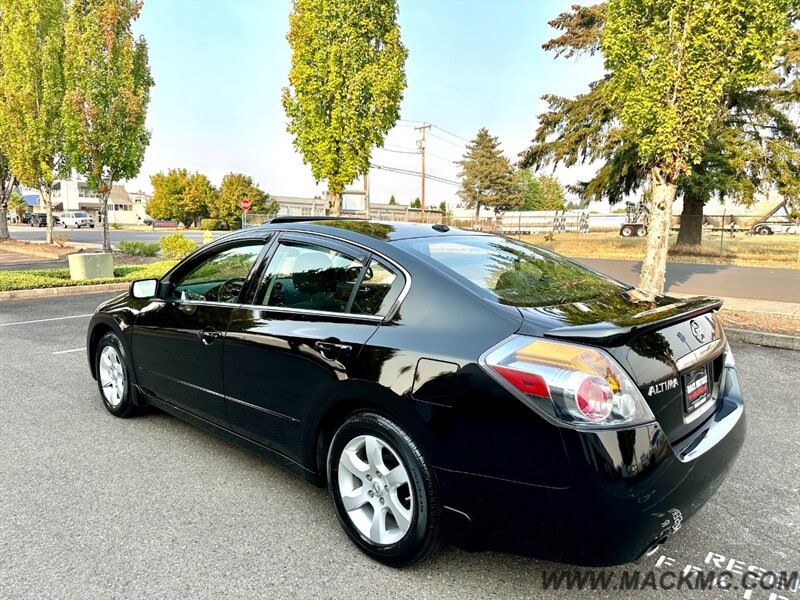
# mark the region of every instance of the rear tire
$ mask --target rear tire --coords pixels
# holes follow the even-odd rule
[[[634,232],[632,227],[628,225],[624,225],[621,229],[619,234],[623,237],[630,237],[632,236]]]
[[[359,413],[347,420],[335,434],[328,451],[327,464],[328,487],[338,519],[348,536],[361,551],[375,560],[392,567],[404,567],[423,561],[435,551],[439,545],[442,507],[432,471],[425,457],[413,439],[394,421],[375,413]]]
[[[100,341],[95,352],[95,370],[99,391],[105,407],[113,415],[122,418],[126,418],[134,415],[139,411],[139,407],[133,402],[133,396],[131,387],[129,359],[117,335],[112,332],[107,332]]]
[[[645,237],[647,234],[648,230],[646,225],[642,225],[641,227],[637,229],[636,233],[638,237]]]

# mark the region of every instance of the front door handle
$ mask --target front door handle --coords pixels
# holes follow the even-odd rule
[[[350,345],[342,343],[337,339],[332,339],[315,342],[314,347],[326,360],[333,360],[343,353],[346,353],[352,351],[352,347]]]
[[[208,345],[214,341],[222,338],[223,334],[222,333],[212,328],[208,327],[204,329],[199,331],[197,335],[203,343],[203,344]]]

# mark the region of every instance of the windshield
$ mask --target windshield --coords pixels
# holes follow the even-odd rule
[[[400,246],[419,255],[436,261],[453,273],[495,296],[501,303],[516,306],[544,306],[584,301],[621,292],[630,288],[560,256],[526,243],[496,236],[464,236],[460,237],[411,239],[398,242]]]

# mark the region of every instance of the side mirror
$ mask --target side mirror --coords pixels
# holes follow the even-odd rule
[[[155,279],[145,279],[143,280],[138,280],[131,283],[130,290],[130,295],[138,299],[147,299],[155,297],[157,293],[159,280]]]

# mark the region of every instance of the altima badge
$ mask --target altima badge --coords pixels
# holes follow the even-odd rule
[[[653,396],[654,394],[658,394],[668,390],[674,389],[678,387],[678,378],[672,378],[672,379],[660,382],[650,386],[648,392],[648,396]]]

